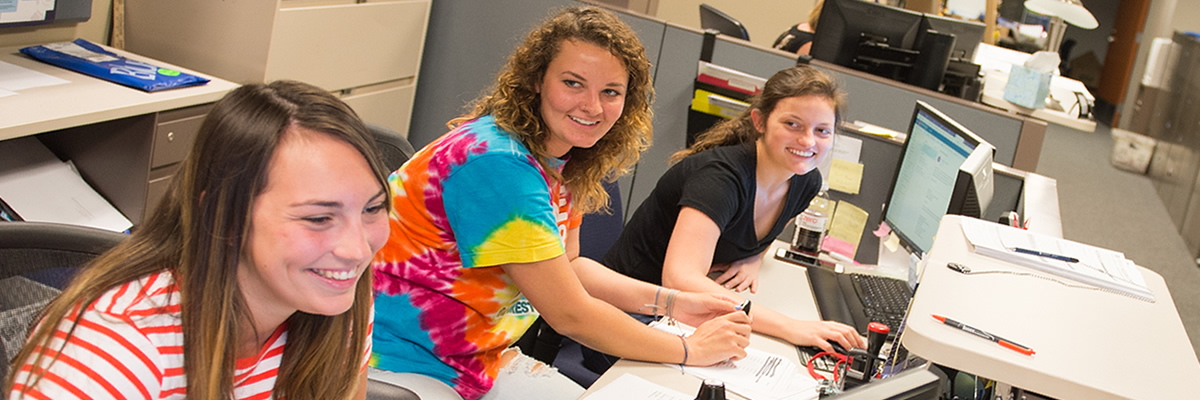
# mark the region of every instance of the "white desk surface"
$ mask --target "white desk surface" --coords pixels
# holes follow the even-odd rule
[[[67,128],[196,105],[214,102],[239,85],[231,82],[159,61],[111,48],[104,48],[119,54],[160,67],[170,68],[212,79],[209,83],[200,86],[166,90],[150,93],[109,82],[38,61],[19,53],[20,46],[0,48],[0,61],[70,81],[68,84],[32,88],[18,91],[17,95],[0,97],[0,140],[4,140]]]
[[[760,287],[758,293],[752,294],[745,292],[740,295],[794,318],[804,320],[818,320],[819,316],[808,280],[806,268],[774,259],[775,249],[788,244],[777,240],[768,251],[760,270]],[[652,363],[622,359],[604,374],[585,392],[584,397],[603,387],[625,373],[633,374],[655,383],[689,395],[697,393],[701,384],[701,379],[680,372],[677,368],[658,363]],[[772,337],[755,333],[751,337],[751,346],[757,349],[777,354],[796,364],[798,368],[805,368],[800,364],[798,351],[794,345]],[[733,392],[727,392],[727,396],[732,399],[744,399]]]
[[[1194,382],[1200,375],[1200,366],[1162,276],[1139,267],[1158,301],[1151,303],[1105,292],[1066,287],[1051,281],[1007,274],[963,275],[945,268],[948,261],[963,264],[975,271],[1000,270],[1035,271],[971,252],[961,231],[958,216],[944,217],[912,303],[901,342],[913,353],[937,363],[1057,398],[1074,399],[1133,398],[1149,399],[1196,398]],[[936,321],[930,314],[942,315],[1032,348],[1037,353],[1029,357]]]

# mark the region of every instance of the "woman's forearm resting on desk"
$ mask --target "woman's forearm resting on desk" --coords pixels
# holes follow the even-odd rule
[[[647,326],[630,317],[612,305],[589,294],[571,269],[565,255],[541,262],[508,265],[504,267],[532,304],[555,330],[585,345],[619,357],[654,362],[677,363],[684,361],[684,347],[679,338]],[[750,334],[749,317],[739,312],[730,312],[700,325],[692,336],[686,339],[688,365],[708,365],[728,359],[744,357]]]

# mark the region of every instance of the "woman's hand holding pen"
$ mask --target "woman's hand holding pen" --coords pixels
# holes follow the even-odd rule
[[[703,366],[711,365],[728,360],[737,360],[746,357],[745,347],[749,345],[751,332],[750,317],[741,311],[733,311],[700,325],[693,334],[683,339],[687,342],[688,356],[686,365]]]
[[[698,326],[710,320],[737,310],[738,300],[730,295],[692,292],[680,292],[671,311],[670,317],[690,326]]]

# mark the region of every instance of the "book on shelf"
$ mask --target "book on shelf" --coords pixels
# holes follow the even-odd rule
[[[961,225],[965,236],[977,253],[996,258],[1105,290],[1151,302],[1155,301],[1154,295],[1147,286],[1143,276],[1133,261],[1128,259],[1120,252],[1032,232],[996,223],[970,218],[964,218]]]

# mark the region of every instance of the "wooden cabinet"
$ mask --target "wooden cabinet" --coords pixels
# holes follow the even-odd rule
[[[202,0],[126,0],[126,42],[128,50],[240,83],[265,82],[281,79],[300,80],[336,93],[355,109],[364,120],[382,125],[407,135],[432,0],[376,0],[366,1],[340,0],[212,1]]]

